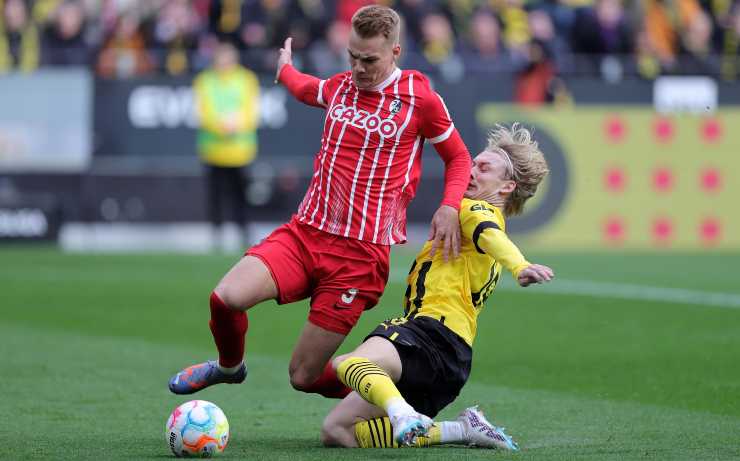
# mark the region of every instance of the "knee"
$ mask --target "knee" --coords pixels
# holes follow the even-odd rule
[[[326,447],[349,447],[350,445],[345,441],[347,433],[346,429],[331,419],[331,416],[328,416],[322,425],[321,432],[321,443]]]
[[[310,388],[313,383],[315,383],[319,376],[302,367],[297,367],[299,368],[289,370],[290,382],[291,385],[295,390],[304,391]]]
[[[337,371],[341,363],[345,361],[347,358],[351,357],[351,354],[343,354],[332,359],[332,367],[335,372]]]
[[[228,308],[234,310],[244,310],[250,307],[245,301],[240,293],[226,284],[221,283],[213,290],[212,297],[215,295],[221,302],[224,305]]]

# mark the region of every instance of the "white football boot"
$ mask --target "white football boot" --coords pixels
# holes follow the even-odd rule
[[[520,450],[517,443],[509,436],[504,432],[504,427],[497,427],[491,424],[484,416],[477,406],[465,409],[456,419],[462,424],[464,438],[468,445],[473,446],[487,448],[495,448],[514,451]]]
[[[399,446],[413,446],[418,437],[426,436],[429,429],[434,422],[426,416],[419,413],[413,413],[391,418],[391,424],[393,428],[393,435],[395,440]]]

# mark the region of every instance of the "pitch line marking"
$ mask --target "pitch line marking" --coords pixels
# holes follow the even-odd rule
[[[740,294],[652,286],[583,280],[556,279],[552,282],[541,286],[530,287],[521,293],[550,295],[552,294],[563,295],[589,296],[603,298],[650,301],[681,304],[709,306],[736,309],[740,309]],[[497,289],[505,291],[518,291],[523,289],[508,282],[500,284]],[[406,283],[406,274],[401,272],[392,274],[391,281],[395,283]]]

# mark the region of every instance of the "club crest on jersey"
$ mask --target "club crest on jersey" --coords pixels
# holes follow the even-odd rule
[[[397,132],[398,128],[395,122],[389,119],[383,119],[377,115],[363,110],[358,110],[354,107],[349,107],[342,104],[339,104],[332,107],[329,116],[336,121],[342,121],[358,128],[373,132],[377,131],[380,136],[385,138],[394,136]],[[400,109],[400,100],[399,102],[399,111]]]
[[[400,99],[394,99],[390,105],[389,108],[391,115],[391,117],[395,115],[400,111],[402,107],[402,103]]]

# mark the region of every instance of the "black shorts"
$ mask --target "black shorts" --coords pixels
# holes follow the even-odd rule
[[[464,340],[437,320],[429,317],[419,316],[411,319],[399,318],[385,321],[366,337],[381,336],[392,342],[399,354],[402,365],[402,374],[397,386],[402,395],[410,405],[419,412],[433,418],[459,395],[470,374],[472,359],[472,350]]]

